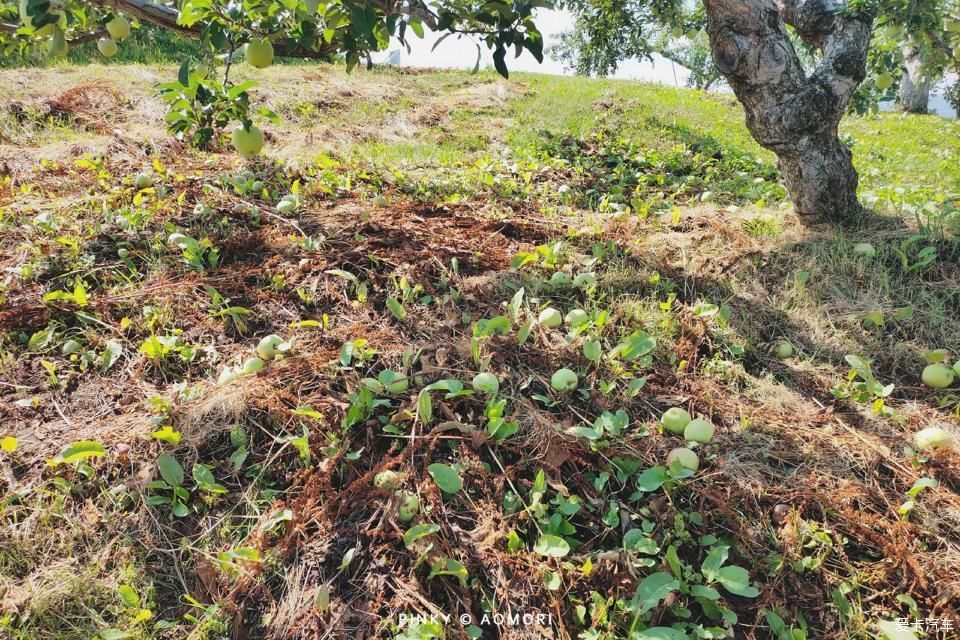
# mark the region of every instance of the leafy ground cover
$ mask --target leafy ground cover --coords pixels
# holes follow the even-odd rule
[[[916,451],[912,436],[928,426],[958,434],[959,387],[934,390],[921,384],[920,372],[936,348],[960,357],[960,269],[957,246],[960,136],[957,123],[933,117],[881,116],[844,122],[873,212],[852,229],[801,229],[790,211],[770,156],[754,145],[730,99],[639,84],[522,75],[508,82],[481,74],[379,70],[347,76],[335,67],[292,67],[267,70],[255,95],[284,119],[268,129],[268,156],[250,164],[223,150],[198,153],[165,135],[160,104],[143,80],[167,80],[170,68],[114,66],[0,72],[0,262],[0,447],[3,492],[0,544],[0,629],[13,638],[441,637],[666,638],[880,638],[879,622],[899,619],[960,621],[960,459],[955,451]],[[696,471],[666,458],[686,441],[658,421],[673,406],[715,425],[711,441],[690,444],[699,459]],[[485,614],[540,616],[496,625]],[[952,636],[927,624],[928,638]]]

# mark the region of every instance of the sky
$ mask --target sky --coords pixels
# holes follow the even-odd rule
[[[459,68],[472,69],[476,63],[477,49],[475,41],[466,37],[458,39],[453,36],[446,38],[434,51],[432,48],[440,36],[426,28],[424,39],[413,37],[408,40],[412,49],[409,53],[398,44],[390,51],[400,50],[400,62],[401,66],[444,68]],[[561,62],[550,56],[550,47],[558,42],[560,34],[572,28],[573,18],[569,12],[545,9],[539,9],[536,13],[536,22],[544,37],[545,47],[545,58],[542,64],[538,63],[529,52],[524,51],[519,58],[512,58],[508,55],[507,64],[510,71],[523,71],[559,75],[573,75]],[[686,69],[654,54],[654,61],[625,60],[612,77],[622,79],[634,79],[659,83],[671,86],[683,87],[689,74]],[[931,110],[947,117],[956,117],[956,113],[941,95],[932,95],[930,105]],[[481,68],[493,66],[492,53],[481,43]],[[375,62],[385,62],[389,55],[389,51],[373,57]],[[893,105],[881,105],[882,110]]]

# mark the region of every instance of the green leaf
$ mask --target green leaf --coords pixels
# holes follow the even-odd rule
[[[458,472],[452,467],[448,465],[439,463],[435,463],[428,466],[427,470],[435,482],[445,493],[454,494],[458,492],[462,487],[462,480]]]
[[[559,536],[551,534],[543,534],[539,539],[534,547],[535,552],[552,557],[564,557],[569,553],[570,547],[566,540]]]
[[[658,572],[645,577],[639,584],[633,598],[634,605],[639,607],[638,613],[642,615],[656,606],[671,593],[679,588],[680,584],[673,576],[665,572]]]
[[[392,297],[388,297],[386,301],[386,305],[390,311],[398,320],[403,321],[406,316],[406,312],[403,306],[399,301]]]
[[[632,636],[632,638],[644,640],[689,640],[689,635],[670,627],[651,627]]]
[[[657,466],[649,469],[638,475],[635,481],[637,488],[642,491],[649,492],[655,491],[661,487],[668,477],[666,468],[662,466]]]
[[[701,598],[713,601],[721,599],[720,593],[716,590],[710,587],[702,585],[691,585],[691,594],[695,597]]]
[[[716,580],[729,592],[738,595],[749,598],[757,597],[761,592],[750,584],[749,574],[745,568],[737,566],[727,566],[719,569]]]
[[[102,444],[94,441],[78,441],[66,447],[54,458],[48,462],[52,467],[60,464],[74,462],[93,457],[105,455],[105,450]]]
[[[169,454],[163,453],[157,458],[157,468],[162,478],[169,484],[174,487],[183,485],[184,475],[183,468],[175,458]]]
[[[158,430],[151,433],[151,436],[156,439],[162,441],[167,442],[175,446],[182,440],[182,434],[178,431],[174,430],[171,426],[167,425],[162,427]]]
[[[440,530],[439,525],[428,523],[419,524],[412,527],[403,534],[403,541],[406,547],[410,547],[412,543],[419,539],[432,534]]]
[[[728,553],[729,547],[720,545],[711,548],[701,567],[701,572],[706,580],[710,582],[717,580],[719,569],[726,561],[728,557]]]
[[[119,596],[126,607],[133,609],[140,609],[140,599],[135,589],[127,585],[121,585],[118,589]]]
[[[184,61],[180,67],[178,73],[178,80],[180,84],[184,87],[189,86],[190,82],[190,66],[189,61]]]

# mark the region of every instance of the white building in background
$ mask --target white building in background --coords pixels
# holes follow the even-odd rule
[[[411,34],[409,52],[402,46],[394,50],[374,56],[374,62],[401,66],[472,69],[476,63],[477,47],[471,38],[451,36],[446,38],[436,49],[432,50],[439,36],[427,29],[423,40]],[[549,56],[549,47],[557,42],[560,34],[572,28],[572,15],[566,11],[537,10],[537,23],[543,34],[548,52],[542,64],[538,63],[528,52],[524,51],[519,58],[507,60],[510,70],[560,75],[573,75],[560,61]],[[633,60],[622,63],[612,77],[620,79],[632,79],[659,83],[671,86],[684,87],[689,74],[688,70],[655,54],[653,62]],[[956,113],[942,95],[943,87],[939,87],[930,100],[930,109],[935,113],[948,117],[956,117]],[[481,45],[481,68],[493,65],[491,52]],[[892,105],[881,105],[888,108]]]

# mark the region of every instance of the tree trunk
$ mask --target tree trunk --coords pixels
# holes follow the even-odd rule
[[[924,74],[923,61],[919,49],[913,46],[904,46],[902,50],[904,57],[905,72],[901,79],[897,104],[898,109],[904,112],[916,114],[926,114],[928,110],[929,95],[932,87],[932,81]]]
[[[853,217],[861,210],[856,196],[858,180],[851,154],[838,138],[837,127],[853,92],[865,76],[866,57],[871,33],[872,15],[839,16],[833,0],[704,0],[708,18],[708,30],[714,62],[744,106],[748,129],[759,143],[776,154],[781,172],[797,213],[806,222],[825,220],[840,221]],[[823,53],[822,59],[809,78],[804,72],[786,30],[789,23],[802,38]]]

